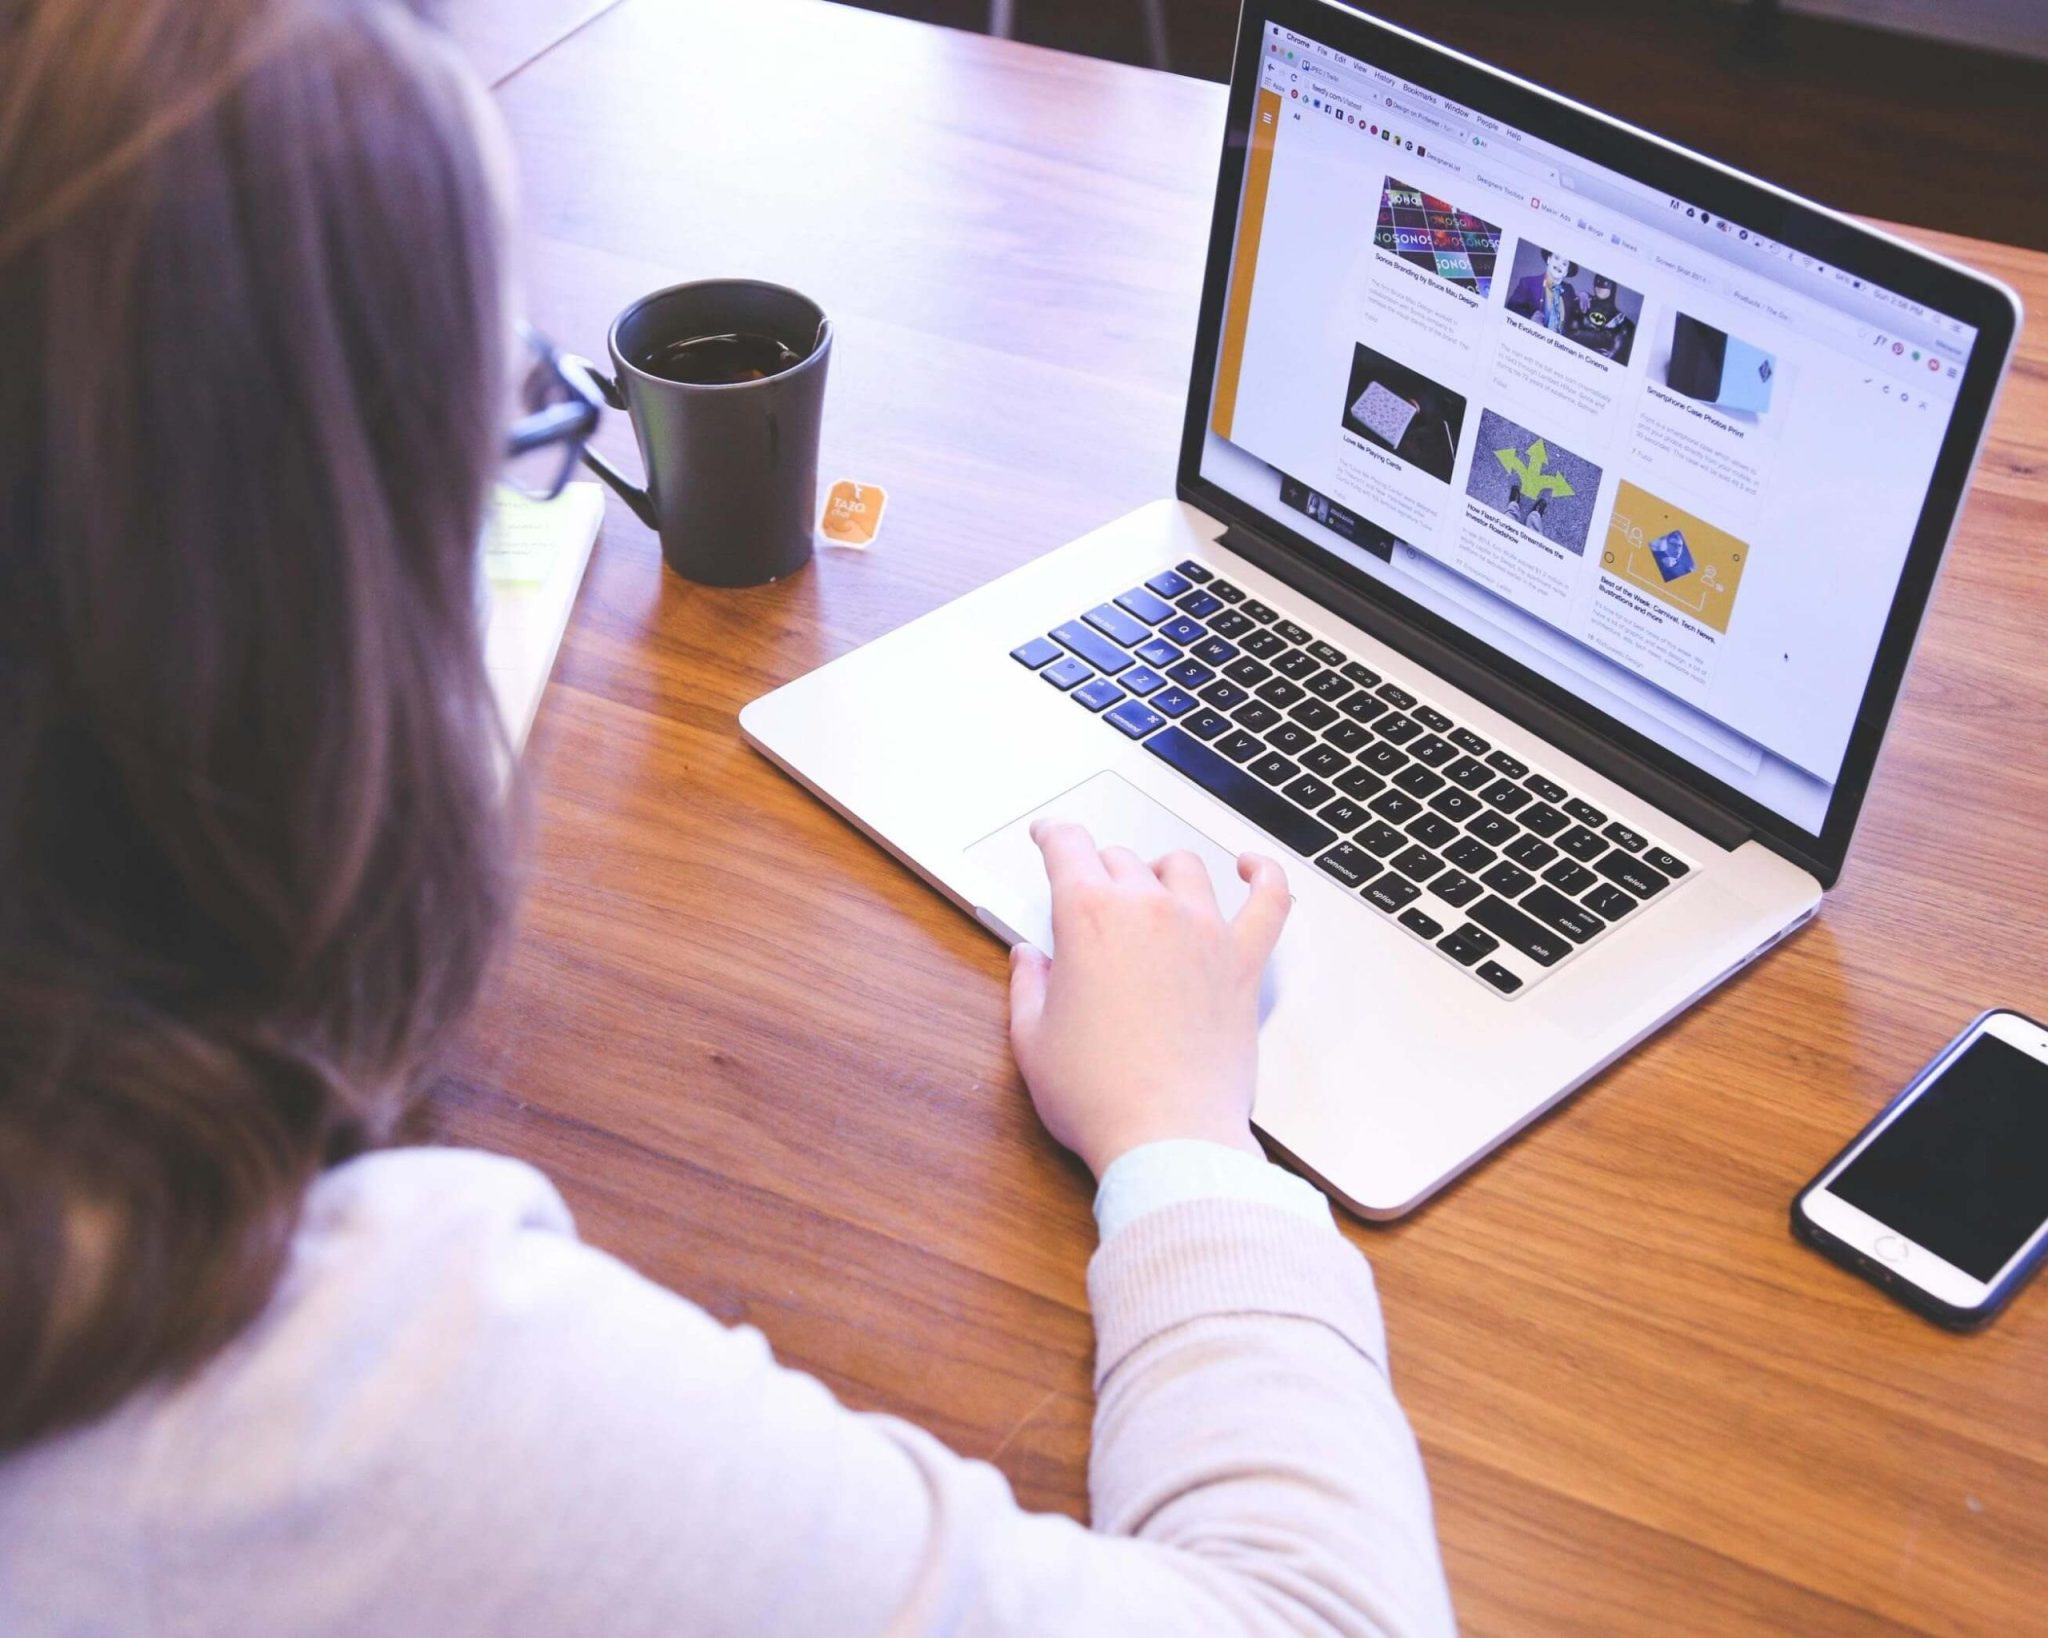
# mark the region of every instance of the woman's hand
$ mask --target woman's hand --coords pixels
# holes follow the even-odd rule
[[[1174,852],[1151,866],[1120,846],[1099,851],[1086,830],[1074,824],[1042,821],[1032,829],[1051,880],[1055,959],[1022,942],[1012,949],[1012,1041],[1035,1105],[1050,1134],[1081,1157],[1098,1178],[1119,1155],[1147,1141],[1197,1137],[1261,1153],[1250,1129],[1260,981],[1291,904],[1284,871],[1271,859],[1247,852],[1237,864],[1252,893],[1233,921],[1223,919],[1205,867],[1192,853]]]

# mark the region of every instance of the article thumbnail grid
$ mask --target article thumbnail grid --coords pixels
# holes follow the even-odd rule
[[[1375,235],[1376,245],[1409,263],[1467,289],[1483,299],[1489,297],[1501,235],[1501,228],[1389,176],[1382,191]]]

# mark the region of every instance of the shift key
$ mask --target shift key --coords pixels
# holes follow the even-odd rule
[[[1496,935],[1506,943],[1545,968],[1554,964],[1569,952],[1572,946],[1566,937],[1546,927],[1499,897],[1489,896],[1467,910],[1470,920]]]

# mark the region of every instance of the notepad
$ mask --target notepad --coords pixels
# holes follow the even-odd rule
[[[598,483],[572,483],[553,501],[538,502],[500,485],[487,515],[481,553],[486,615],[486,663],[499,708],[514,750],[522,750],[564,634],[603,517],[605,492]]]

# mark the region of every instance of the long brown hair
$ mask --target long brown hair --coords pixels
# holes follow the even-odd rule
[[[443,40],[395,0],[0,0],[0,1451],[103,1411],[139,1385],[198,1365],[254,1317],[276,1281],[305,1189],[324,1167],[387,1139],[422,1066],[473,1001],[510,900],[497,730],[479,648],[473,544],[494,460],[506,349],[499,212],[474,128],[474,89]]]

